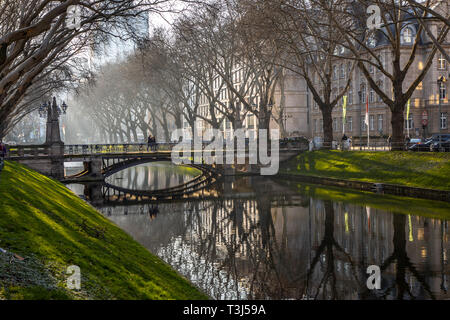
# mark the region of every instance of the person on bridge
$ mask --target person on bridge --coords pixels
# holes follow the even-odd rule
[[[157,149],[156,137],[152,136],[152,140],[151,147],[152,151],[156,151]]]
[[[147,151],[148,153],[149,149],[152,149],[153,138],[152,135],[150,135],[148,136],[147,145]]]
[[[4,164],[4,159],[6,156],[7,150],[5,145],[4,145],[2,140],[0,140],[0,171],[2,171]]]

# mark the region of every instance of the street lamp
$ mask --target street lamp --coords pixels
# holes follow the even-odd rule
[[[39,114],[41,118],[45,118],[50,116],[53,110],[52,109],[52,104],[49,102],[44,102],[38,109]],[[66,114],[68,107],[64,100],[61,106],[54,105],[55,109],[57,112],[58,116],[63,115],[61,114]]]
[[[66,113],[68,107],[64,101],[63,102],[63,103],[61,107],[62,107],[63,114],[67,114]]]
[[[438,117],[439,121],[439,134],[440,132],[439,139],[439,150],[441,150],[442,146],[442,133],[441,114],[442,114],[441,105],[441,89],[444,84],[445,86],[446,80],[445,76],[441,76],[437,81],[438,87],[438,99],[439,113]],[[446,98],[444,97],[442,97],[442,98]]]
[[[359,111],[359,118],[358,123],[359,121],[359,138],[360,152],[362,149],[362,123],[361,119],[362,111],[362,91],[358,91],[359,102],[360,106]]]

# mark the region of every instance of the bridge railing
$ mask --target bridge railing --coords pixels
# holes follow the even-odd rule
[[[17,145],[15,146],[7,146],[7,151],[6,158],[9,159],[19,158],[26,157],[31,157],[48,156],[50,153],[50,149],[48,146],[42,145]]]
[[[65,145],[64,153],[67,155],[91,155],[95,154],[128,153],[142,153],[160,151],[171,151],[175,144],[169,143],[159,143],[152,147],[142,143],[140,144],[98,144],[86,145],[82,144],[78,145]]]
[[[128,144],[92,144],[64,145],[64,155],[86,155],[105,154],[118,153],[116,154],[144,153],[162,151],[171,151],[176,144],[177,143],[159,143],[152,147],[144,143],[132,143]],[[7,159],[21,158],[25,157],[29,158],[46,156],[50,156],[50,147],[43,145],[19,145],[15,146],[7,146]],[[292,148],[298,148],[297,144],[286,143],[280,140],[280,150],[288,150]],[[207,149],[208,143],[204,143],[202,147],[203,150]]]

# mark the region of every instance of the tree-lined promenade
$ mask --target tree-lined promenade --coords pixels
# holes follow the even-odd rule
[[[157,135],[166,140],[173,129],[184,127],[193,132],[196,121],[201,120],[205,127],[226,130],[236,130],[244,126],[263,129],[275,124],[285,133],[288,116],[286,96],[282,93],[289,89],[287,80],[290,73],[296,74],[305,83],[310,96],[308,103],[318,106],[323,124],[319,129],[324,138],[324,146],[330,149],[333,138],[333,112],[342,106],[345,96],[348,102],[359,99],[361,104],[374,99],[384,104],[390,113],[393,149],[402,149],[406,133],[404,127],[406,107],[416,91],[425,85],[433,89],[435,80],[426,78],[439,55],[448,60],[448,9],[441,0],[387,2],[379,0],[289,1],[272,0],[263,2],[252,0],[198,1],[179,11],[168,6],[174,1],[91,1],[71,0],[54,6],[43,0],[29,4],[25,1],[6,1],[1,4],[7,23],[2,23],[0,66],[0,136],[4,136],[43,100],[56,90],[71,88],[81,93],[76,103],[80,105],[72,131],[73,136],[80,127],[88,138],[95,128],[104,142],[124,142]],[[135,40],[137,50],[124,61],[109,64],[99,70],[89,69],[84,57],[92,57],[111,35]],[[138,21],[149,12],[172,11],[177,13],[170,27],[152,30],[151,35],[137,36]],[[81,15],[76,29],[67,24],[68,10],[71,5],[79,6]],[[345,81],[336,85],[337,74],[343,72]],[[374,16],[367,7],[378,7],[379,16]],[[438,99],[445,101],[447,94],[444,86]],[[370,21],[377,21],[376,28],[370,27]]]

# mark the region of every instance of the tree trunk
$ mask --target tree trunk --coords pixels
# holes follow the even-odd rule
[[[392,151],[399,151],[404,150],[404,119],[403,108],[397,107],[396,106],[392,112],[391,124],[392,128],[392,132],[391,141]]]
[[[135,126],[134,125],[131,129],[132,137],[132,141],[129,142],[134,143],[132,142],[136,143],[138,142],[138,140],[137,127]]]
[[[333,131],[332,116],[332,112],[331,107],[328,106],[321,108],[321,110],[323,118],[323,128],[324,138],[323,149],[331,149],[332,145],[333,137]]]

